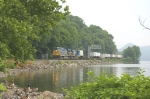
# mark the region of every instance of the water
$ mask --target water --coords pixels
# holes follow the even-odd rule
[[[139,63],[141,64],[122,64],[104,65],[92,65],[85,67],[77,67],[59,68],[49,69],[32,71],[21,73],[18,75],[12,76],[5,78],[9,81],[12,81],[10,80],[14,79],[16,85],[17,85],[20,87],[26,87],[29,82],[31,85],[31,87],[33,87],[37,86],[39,89],[39,91],[43,91],[48,90],[53,92],[62,93],[63,93],[62,88],[70,88],[70,87],[79,85],[81,83],[88,81],[87,79],[88,77],[87,73],[90,69],[90,71],[94,71],[95,74],[99,76],[100,72],[105,71],[108,75],[111,74],[116,74],[114,75],[119,76],[123,73],[127,73],[130,74],[134,76],[138,74],[136,73],[139,72],[139,69],[143,69],[145,70],[144,75],[146,76],[150,76],[150,61],[143,61]]]

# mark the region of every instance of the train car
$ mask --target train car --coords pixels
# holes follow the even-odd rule
[[[110,54],[101,54],[101,59],[112,58],[110,59],[118,58],[122,58],[122,55]]]
[[[109,54],[102,54],[102,58],[105,59],[106,58],[110,58],[112,56]]]
[[[117,58],[121,59],[122,57],[122,55],[116,55]]]
[[[101,54],[98,52],[90,52],[89,57],[91,59],[95,58],[100,59]]]
[[[76,58],[77,57],[79,59],[83,59],[83,50],[77,50]]]
[[[83,50],[74,50],[73,48],[73,50],[61,47],[56,47],[53,51],[53,59],[57,59],[55,58],[60,59],[82,59],[83,57]]]
[[[117,58],[115,54],[110,54],[110,58]]]

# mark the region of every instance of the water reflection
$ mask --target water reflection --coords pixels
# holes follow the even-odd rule
[[[88,77],[87,73],[90,69],[90,71],[94,71],[95,75],[99,76],[101,72],[104,71],[109,75],[110,74],[116,74],[114,75],[119,76],[123,73],[127,73],[130,74],[134,76],[136,76],[139,71],[140,68],[145,68],[146,72],[145,73],[146,75],[150,75],[150,68],[146,66],[141,67],[136,65],[137,66],[130,65],[119,64],[115,65],[93,65],[85,67],[78,67],[60,68],[58,69],[54,68],[42,70],[31,71],[24,73],[20,73],[19,75],[7,77],[6,79],[10,82],[14,79],[15,83],[16,84],[21,87],[26,87],[29,82],[31,85],[31,87],[37,86],[39,89],[39,91],[43,91],[48,90],[50,91],[62,93],[62,88],[70,88],[71,86],[75,86],[80,84],[81,83],[86,82]]]
[[[113,74],[119,77],[120,75],[121,77],[121,74],[125,73],[129,74],[133,76],[136,76],[138,74],[136,73],[140,71],[140,68],[138,67],[118,67],[111,65],[92,65],[94,66],[89,66],[88,69],[89,70],[94,72],[95,74],[95,75],[99,76],[102,71],[106,71],[104,72],[109,75],[112,74]]]
[[[119,77],[120,76],[122,75],[120,74],[125,74],[123,73],[129,74],[133,76],[137,76],[138,74],[136,73],[140,71],[140,68],[138,67],[121,67],[123,68],[119,67],[115,69],[117,70],[113,72],[115,73],[114,74]]]
[[[20,86],[21,87],[26,87],[29,82],[31,85],[31,87],[37,86],[39,89],[39,91],[43,91],[48,90],[55,92],[60,92],[60,93],[62,92],[62,88],[69,88],[69,87],[78,85],[83,82],[86,81],[87,81],[87,74],[86,74],[88,70],[87,68],[81,68],[77,67],[79,68],[63,68],[55,69],[51,68],[53,69],[42,70],[30,71],[25,73],[21,73],[15,76],[11,76],[6,78],[9,82],[11,82],[13,78],[14,80],[16,85]]]

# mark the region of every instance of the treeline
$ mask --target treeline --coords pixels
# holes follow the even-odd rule
[[[39,46],[41,44],[38,44],[37,58],[38,57],[40,57],[44,52],[44,54],[49,53],[49,54],[52,53],[53,48],[58,47],[58,46],[67,48],[76,49],[80,49],[84,50],[84,55],[86,55],[86,53],[87,47],[93,44],[97,45],[101,45],[101,49],[95,51],[98,51],[102,53],[107,53],[112,54],[116,53],[116,46],[114,42],[113,41],[113,36],[107,32],[108,31],[102,29],[101,27],[94,25],[90,25],[89,27],[85,24],[84,20],[77,16],[68,15],[66,19],[67,20],[61,20],[58,24],[58,26],[54,27],[52,31],[50,32],[52,33],[50,36],[44,37],[43,38],[40,42],[40,43],[46,45],[43,47],[44,46]],[[45,42],[46,41],[48,42]]]
[[[141,55],[140,48],[139,47],[134,45],[135,46],[129,47],[123,50],[123,58],[124,56],[123,61],[125,63],[139,63],[139,59]]]
[[[62,5],[65,3],[65,0],[58,1],[54,0],[1,0],[0,3],[0,54],[0,58],[4,59],[8,58],[12,58],[16,61],[22,61],[22,62],[28,59],[39,58],[41,58],[42,54],[48,54],[50,59],[51,58],[53,49],[58,46],[63,47],[74,49],[83,49],[86,55],[86,50],[89,45],[93,44],[97,45],[101,45],[101,50],[98,50],[102,53],[107,53],[112,54],[116,53],[116,46],[114,42],[113,41],[113,36],[107,32],[108,31],[102,29],[101,27],[94,25],[87,26],[84,21],[84,20],[77,16],[74,16],[70,15],[69,8],[68,6],[63,7]]]

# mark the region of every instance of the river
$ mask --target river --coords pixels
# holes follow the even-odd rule
[[[119,77],[122,73],[126,73],[136,76],[140,69],[142,69],[146,72],[142,73],[146,76],[150,76],[150,61],[141,61],[140,64],[121,64],[103,65],[92,65],[84,67],[76,67],[60,68],[42,69],[34,71],[24,72],[14,76],[10,76],[6,78],[9,82],[10,81],[13,79],[14,79],[14,83],[20,87],[26,87],[29,82],[32,88],[33,87],[37,86],[39,89],[39,91],[43,91],[48,90],[50,91],[59,93],[63,93],[62,88],[70,88],[70,87],[79,85],[81,83],[88,81],[87,79],[88,77],[87,73],[89,70],[94,72],[97,76],[101,73],[99,72],[105,71],[109,76],[109,74],[113,74]]]

